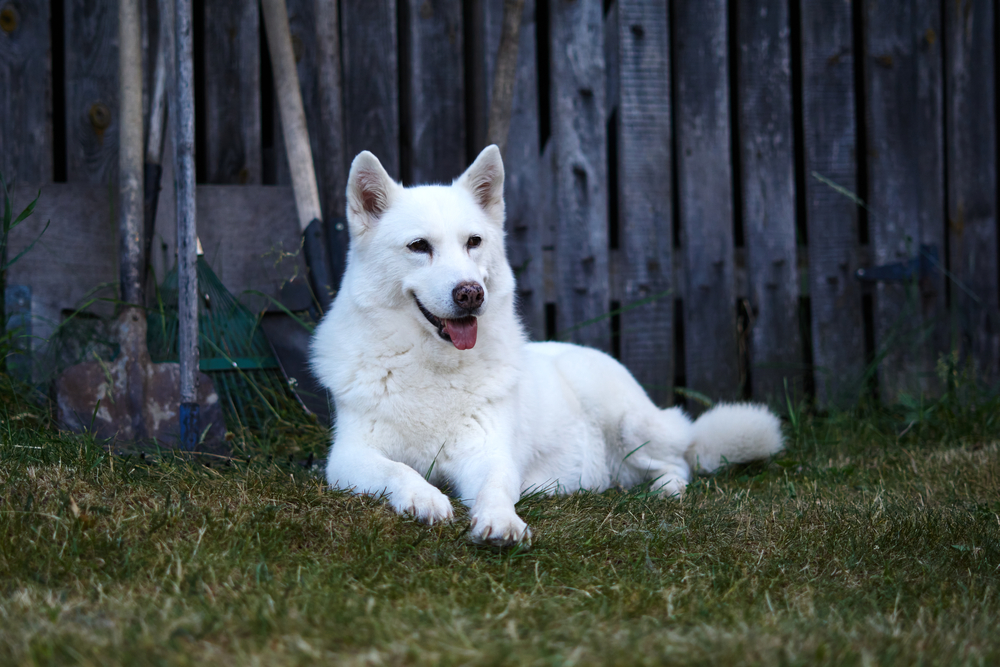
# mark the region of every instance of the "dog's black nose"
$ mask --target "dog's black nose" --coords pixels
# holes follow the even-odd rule
[[[465,310],[471,311],[481,306],[484,300],[484,290],[482,286],[475,282],[464,282],[457,285],[453,291],[453,299],[456,305]]]

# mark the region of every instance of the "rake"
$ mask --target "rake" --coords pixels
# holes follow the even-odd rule
[[[290,387],[256,316],[230,293],[205,260],[199,243],[196,267],[199,298],[199,369],[211,377],[220,399],[228,430],[236,432],[246,429],[260,432],[271,422],[283,420],[283,415],[306,410]],[[148,345],[151,358],[155,361],[174,361],[178,359],[178,274],[175,266],[165,277],[159,291],[156,304],[149,315]]]

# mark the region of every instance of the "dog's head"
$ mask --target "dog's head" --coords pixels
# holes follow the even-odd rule
[[[513,294],[513,279],[504,250],[503,164],[497,146],[488,146],[451,186],[431,185],[405,188],[391,179],[373,153],[361,152],[353,161],[347,186],[347,214],[351,240],[350,280],[359,300],[382,304],[395,309],[409,309],[427,331],[460,350],[471,349],[476,343],[479,317],[485,314],[492,299]]]

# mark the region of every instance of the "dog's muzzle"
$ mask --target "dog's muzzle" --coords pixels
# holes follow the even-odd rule
[[[470,313],[478,311],[483,302],[484,294],[481,286],[477,284],[478,292],[478,297],[475,289],[463,291],[461,295],[467,304],[476,303],[472,308],[463,308],[469,315],[457,318],[439,318],[428,310],[414,294],[414,299],[419,309],[424,316],[436,329],[440,338],[451,343],[459,350],[471,349],[476,343],[478,324],[476,316]],[[459,292],[465,284],[461,284],[452,292],[457,306]]]

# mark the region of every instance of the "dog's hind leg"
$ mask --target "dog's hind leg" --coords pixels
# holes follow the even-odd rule
[[[676,408],[661,410],[650,404],[625,415],[621,422],[621,445],[618,451],[622,458],[618,465],[618,482],[627,487],[646,481],[651,482],[653,490],[661,492],[665,496],[680,496],[691,478],[691,469],[684,456],[690,445],[693,436],[691,422],[683,412]]]

